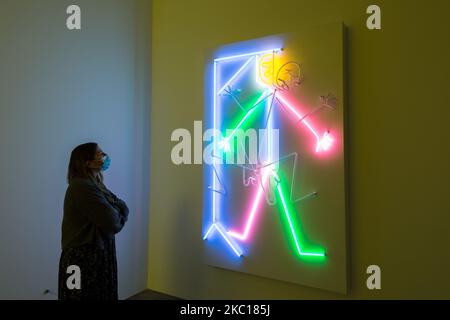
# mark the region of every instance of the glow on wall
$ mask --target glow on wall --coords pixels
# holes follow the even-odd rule
[[[346,271],[347,266],[345,191],[344,132],[343,26],[338,23],[302,32],[274,36],[228,45],[218,49],[212,55],[206,82],[207,100],[205,113],[207,126],[221,133],[213,138],[212,162],[205,166],[203,236],[209,264],[223,268],[345,293],[347,289]],[[250,129],[260,130],[265,136],[259,136],[256,162],[249,161],[250,138],[236,143],[238,134]],[[239,151],[243,151],[246,161],[241,163],[223,161],[239,156]]]

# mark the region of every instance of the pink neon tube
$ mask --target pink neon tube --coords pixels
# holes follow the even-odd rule
[[[268,173],[264,173],[262,178],[262,182],[258,189],[257,193],[255,197],[245,225],[245,228],[243,233],[239,233],[231,230],[227,232],[231,235],[231,236],[240,240],[243,241],[247,240],[247,239],[254,224],[255,218],[258,211],[258,209],[262,201],[263,193],[264,195],[264,190],[263,186],[265,186],[267,179],[269,175]]]
[[[296,116],[310,131],[315,137],[316,141],[316,147],[315,151],[317,152],[324,151],[328,150],[331,146],[333,140],[328,131],[323,134],[322,140],[319,135],[316,131],[303,116],[301,116],[295,108],[281,95],[277,93],[277,98]]]

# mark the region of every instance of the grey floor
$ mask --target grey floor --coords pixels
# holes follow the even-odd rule
[[[144,291],[133,296],[127,299],[128,300],[179,300],[180,298],[175,297],[158,292],[150,290],[144,290]]]

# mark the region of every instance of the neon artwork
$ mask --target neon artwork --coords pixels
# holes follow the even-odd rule
[[[216,222],[212,224],[203,238],[205,240],[207,240],[210,235],[211,235],[213,231],[218,231],[220,235],[221,235],[228,245],[238,257],[242,257],[242,252],[240,248],[234,242],[233,244],[232,238],[228,237],[221,223]]]
[[[243,241],[247,240],[247,238],[251,230],[260,205],[262,201],[261,200],[263,196],[264,192],[264,187],[263,187],[267,182],[268,174],[264,174],[263,178],[262,179],[262,183],[258,188],[257,194],[256,195],[252,203],[251,209],[248,215],[247,221],[245,225],[244,232],[240,233],[236,231],[231,230],[228,232],[231,236],[240,240]]]
[[[230,151],[230,148],[229,141],[247,120],[254,111],[261,105],[261,101],[262,102],[272,95],[272,93],[263,98],[266,94],[267,93],[262,93],[259,97],[255,103],[240,121],[236,127],[233,130],[230,135],[226,137],[226,138],[219,142],[219,148],[224,150],[226,152]]]
[[[274,71],[275,67],[274,62],[275,64],[275,59],[273,59],[273,53],[263,54],[260,58],[257,58],[257,62],[258,66],[259,67],[255,68],[256,72],[256,82],[262,85],[263,86],[271,86],[274,82],[274,76],[275,78]]]
[[[321,138],[317,132],[306,119],[306,115],[301,115],[292,104],[288,102],[286,98],[281,95],[277,95],[277,99],[282,103],[282,105],[288,108],[290,112],[292,112],[298,120],[298,122],[303,123],[310,132],[315,136],[316,141],[316,145],[315,152],[325,151],[329,150],[332,144],[333,139],[328,131],[325,132]]]
[[[293,237],[296,248],[299,255],[302,256],[325,257],[325,253],[323,250],[320,252],[307,252],[302,250],[302,247],[301,238],[294,225],[287,205],[286,202],[284,193],[280,183],[277,187],[278,194],[281,200],[282,206],[288,222],[292,237]]]
[[[300,85],[300,64],[291,61],[284,63],[276,73],[275,59],[283,53],[283,49],[275,48],[272,49],[234,55],[214,59],[213,70],[213,108],[212,112],[214,129],[220,128],[222,114],[218,112],[220,105],[220,98],[227,94],[232,97],[245,114],[239,118],[235,119],[235,125],[231,133],[220,141],[214,140],[213,153],[227,152],[231,150],[230,141],[239,129],[252,122],[252,116],[256,110],[266,110],[267,116],[266,128],[273,128],[274,124],[272,113],[282,109],[287,110],[289,115],[294,118],[295,122],[303,125],[307,132],[315,138],[314,154],[329,151],[332,147],[334,140],[330,130],[320,133],[307,118],[312,115],[300,111],[305,109],[299,102],[288,99],[286,93],[294,85]],[[217,184],[223,184],[219,178],[221,174],[220,165],[215,157],[213,157],[212,170],[212,186],[209,190],[208,196],[211,200],[210,212],[212,220],[206,229],[203,239],[208,241],[215,234],[221,238],[224,245],[237,257],[244,257],[244,250],[240,247],[250,240],[255,230],[261,210],[265,201],[270,205],[274,204],[267,200],[267,192],[273,192],[274,199],[278,199],[278,211],[281,217],[287,221],[287,229],[290,237],[295,245],[295,250],[299,257],[327,257],[323,248],[310,250],[305,247],[305,236],[300,232],[293,215],[295,210],[290,208],[290,203],[304,200],[318,193],[313,192],[292,202],[292,185],[291,186],[291,197],[286,196],[286,192],[284,188],[285,181],[279,176],[277,163],[288,157],[295,156],[294,169],[292,177],[294,182],[294,176],[296,160],[296,153],[275,159],[273,153],[273,139],[270,135],[266,138],[268,151],[263,164],[252,170],[261,172],[258,178],[251,178],[259,184],[249,203],[243,226],[239,228],[229,228],[221,217],[221,205],[227,194],[217,191]],[[254,69],[255,82],[262,90],[255,102],[246,109],[231,93],[238,78],[253,67]],[[237,71],[218,87],[218,68],[223,64],[232,61],[242,63]],[[296,76],[284,80],[279,78],[281,69],[286,70],[288,65],[296,67]],[[263,102],[267,102],[265,107]]]
[[[218,58],[214,59],[214,62],[220,62],[238,59],[244,57],[250,57],[250,56],[254,57],[270,53],[276,53],[281,51],[283,49],[279,48],[274,48],[276,49],[265,50],[261,51],[253,52],[237,55],[230,56],[222,58]]]
[[[229,79],[217,93],[218,95],[222,94],[225,89],[235,80],[250,63],[255,58],[251,57],[253,58],[248,59],[246,63]]]

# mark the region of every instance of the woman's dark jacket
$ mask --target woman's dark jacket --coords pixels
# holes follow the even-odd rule
[[[89,179],[74,178],[69,185],[66,192],[64,203],[64,215],[62,225],[62,247],[63,251],[69,248],[73,248],[86,244],[96,244],[98,248],[104,248],[107,243],[123,228],[128,218],[129,210],[125,202],[116,196],[101,183],[97,184]]]

